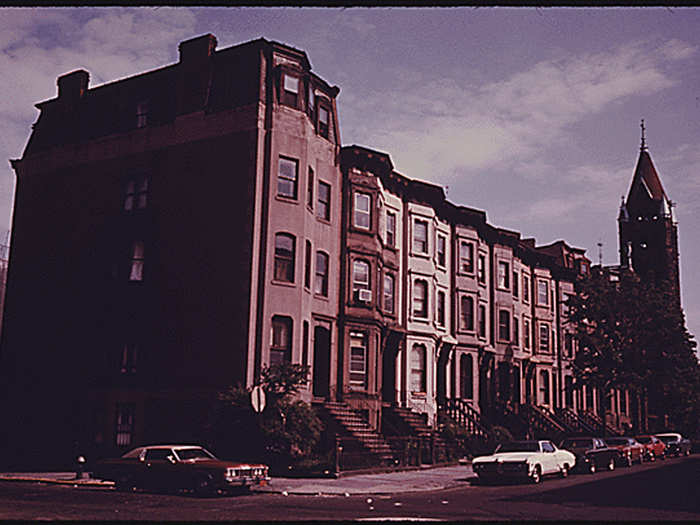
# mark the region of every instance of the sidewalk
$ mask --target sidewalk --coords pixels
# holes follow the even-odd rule
[[[434,468],[426,467],[415,470],[346,476],[336,479],[298,478],[287,478],[273,477],[268,486],[254,488],[253,492],[289,495],[386,495],[409,492],[438,490],[452,487],[465,486],[473,475],[471,465],[458,465]],[[0,473],[0,481],[13,481],[38,482],[79,486],[102,487],[113,487],[113,482],[88,478],[86,474],[82,479],[75,479],[75,472],[34,472],[32,473]]]

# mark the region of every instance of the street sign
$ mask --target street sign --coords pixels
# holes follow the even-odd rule
[[[259,413],[263,411],[265,407],[266,398],[265,397],[265,393],[261,386],[257,385],[252,389],[251,394],[251,403],[253,408],[255,412]]]

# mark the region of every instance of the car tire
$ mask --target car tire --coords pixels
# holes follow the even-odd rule
[[[644,463],[645,457],[644,459],[644,454],[642,454],[640,453],[639,459],[639,463],[640,465]]]
[[[196,478],[194,485],[194,490],[197,495],[202,496],[209,496],[215,493],[215,488],[213,485],[213,479],[210,473]]]
[[[541,482],[542,476],[541,471],[541,467],[538,465],[536,465],[531,475],[530,474],[530,479],[533,484],[538,484]]]
[[[615,458],[613,457],[611,457],[608,464],[608,467],[607,467],[609,471],[614,471],[615,469]]]
[[[687,449],[685,452],[685,456],[690,456],[691,452],[690,449]]]
[[[656,460],[656,455],[652,452],[650,452],[648,459],[651,462],[655,462]]]
[[[631,455],[627,455],[625,458],[625,466],[628,467],[632,467],[633,463]]]
[[[595,461],[591,460],[589,464],[588,470],[590,474],[595,474],[597,470],[596,464]]]
[[[560,472],[561,477],[564,478],[568,477],[569,471],[569,466],[568,464],[564,464],[561,469]]]
[[[124,476],[115,481],[115,489],[120,492],[128,492],[133,490],[134,486],[133,480],[129,476]]]
[[[660,458],[663,462],[664,461],[666,460],[666,456],[665,452],[662,452]]]

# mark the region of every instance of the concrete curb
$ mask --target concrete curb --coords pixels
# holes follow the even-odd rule
[[[69,479],[65,478],[61,479],[41,477],[21,476],[6,476],[0,475],[0,481],[19,482],[32,482],[80,486],[101,486],[110,487],[114,485],[114,483],[110,481],[106,481],[88,478],[82,479]]]

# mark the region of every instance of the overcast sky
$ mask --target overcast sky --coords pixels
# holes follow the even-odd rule
[[[340,89],[338,104],[342,143],[362,145],[389,153],[399,173],[447,186],[449,200],[486,211],[490,224],[519,231],[544,245],[560,239],[583,249],[597,263],[601,241],[604,264],[617,264],[617,213],[621,196],[627,194],[639,152],[641,118],[645,118],[649,150],[669,198],[677,203],[683,301],[690,332],[700,334],[700,286],[693,269],[700,256],[698,229],[700,222],[700,9],[693,8],[510,9],[504,8],[160,8],[50,8],[0,9],[0,125],[0,158],[20,158],[38,112],[33,104],[56,96],[56,76],[82,67],[91,72],[91,87],[178,61],[177,43],[211,31],[218,39],[218,49],[263,36],[305,50],[315,72]],[[15,178],[8,162],[0,162],[0,231],[10,227]]]

